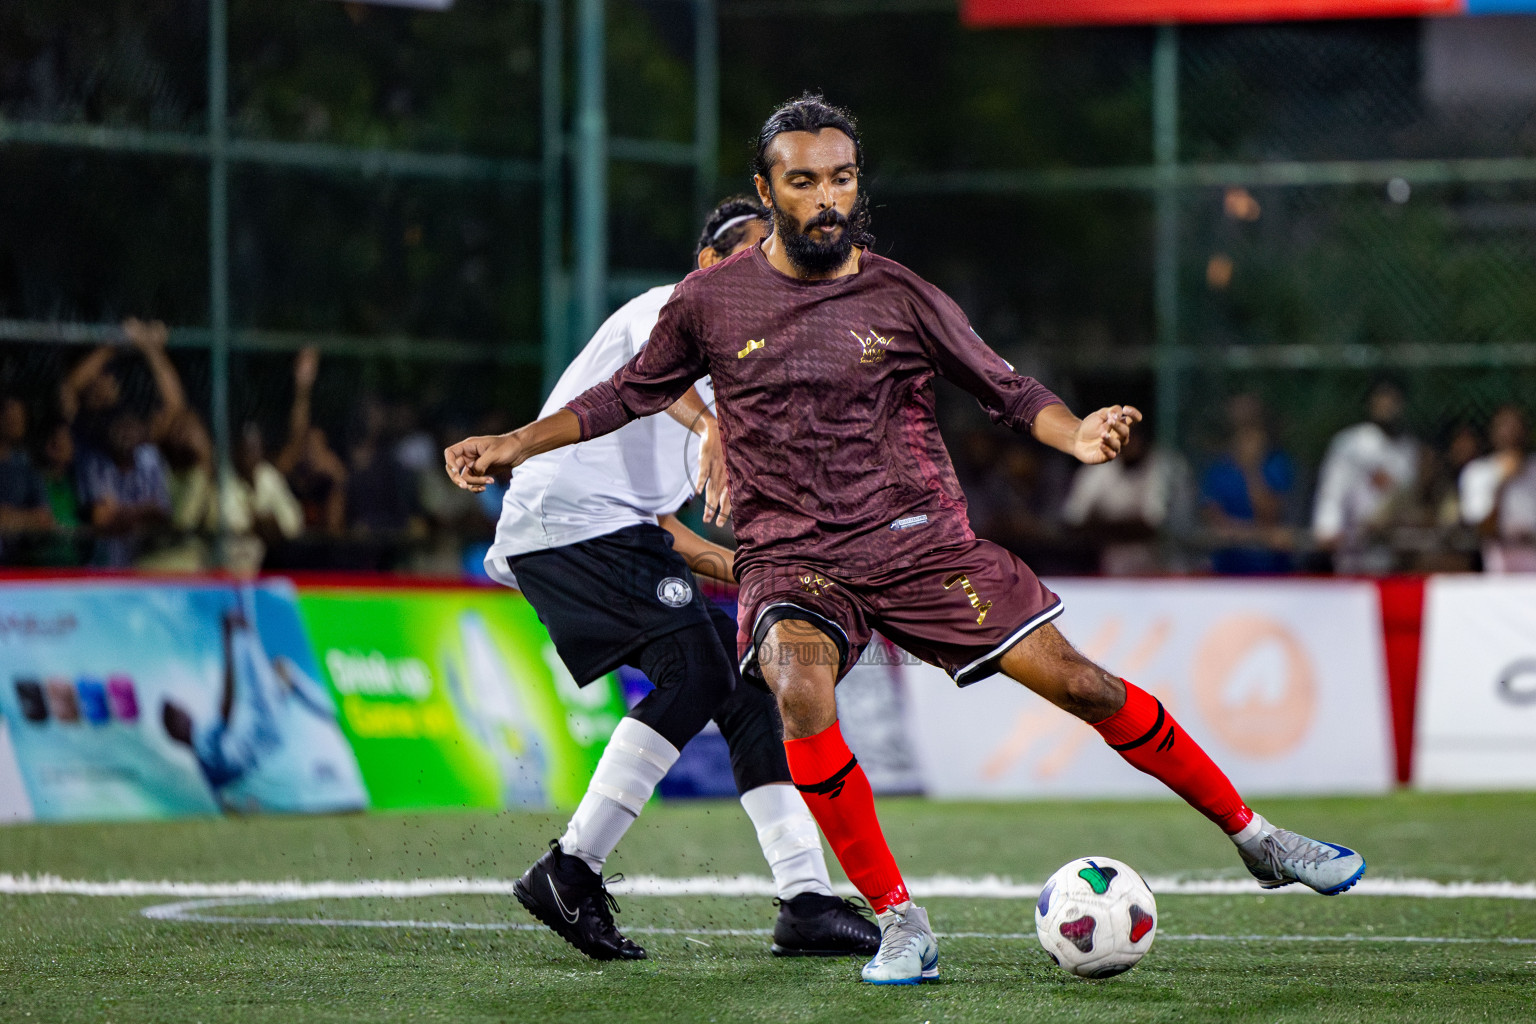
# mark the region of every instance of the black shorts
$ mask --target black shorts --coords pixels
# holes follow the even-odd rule
[[[624,664],[634,664],[635,652],[654,639],[695,624],[712,625],[709,607],[691,570],[673,548],[673,537],[658,525],[637,524],[591,540],[506,558],[507,568],[516,576],[517,584],[536,611],[576,683],[583,686]]]

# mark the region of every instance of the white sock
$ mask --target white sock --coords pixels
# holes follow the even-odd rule
[[[759,842],[774,876],[779,898],[787,900],[806,892],[833,895],[817,826],[804,801],[793,785],[775,783],[757,787],[741,795],[740,800],[756,829]]]
[[[1252,821],[1239,832],[1228,836],[1235,844],[1239,845],[1251,839],[1262,831],[1269,831],[1273,829],[1261,815],[1254,813]]]
[[[679,757],[679,751],[656,731],[638,720],[626,717],[619,723],[602,755],[586,792],[560,840],[561,849],[567,854],[579,857],[593,870],[600,873],[605,862],[651,796],[656,786]]]

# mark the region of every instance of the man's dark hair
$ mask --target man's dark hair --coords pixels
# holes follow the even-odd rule
[[[765,122],[758,136],[753,165],[754,174],[762,176],[772,192],[772,161],[768,151],[773,140],[783,133],[800,131],[816,133],[829,128],[842,132],[854,143],[855,165],[859,178],[859,195],[849,218],[849,235],[854,244],[868,247],[875,242],[871,232],[868,199],[863,180],[864,158],[856,121],[851,113],[826,101],[822,95],[806,92],[798,99],[787,102],[776,110]]]
[[[763,207],[756,197],[739,195],[726,198],[719,203],[707,219],[695,249],[695,259],[706,248],[712,248],[723,257],[741,242],[752,222],[750,218],[758,220],[767,226],[771,223],[769,211]]]

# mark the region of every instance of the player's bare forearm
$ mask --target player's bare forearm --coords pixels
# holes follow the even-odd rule
[[[668,415],[694,433],[703,435],[710,426],[714,418],[696,388],[690,387],[685,394],[665,410]]]
[[[1031,426],[1031,435],[1041,442],[1073,456],[1085,464],[1103,463],[1115,458],[1128,438],[1133,424],[1141,421],[1142,415],[1135,407],[1118,405],[1102,408],[1081,419],[1072,414],[1063,404],[1052,404],[1040,410]]]
[[[707,576],[725,583],[734,583],[734,551],[709,541],[691,530],[673,515],[659,516],[659,524],[671,534],[674,540],[674,549],[696,574]]]
[[[580,422],[571,410],[563,408],[554,413],[516,430],[500,435],[470,437],[444,450],[445,470],[456,485],[463,489],[478,493],[500,476],[522,464],[528,458],[577,443],[581,440]]]

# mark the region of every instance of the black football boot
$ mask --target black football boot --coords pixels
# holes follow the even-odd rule
[[[848,955],[871,956],[879,949],[881,932],[863,905],[839,897],[807,892],[788,900],[774,900],[780,909],[773,933],[772,953],[777,956],[835,956]]]
[[[593,959],[603,961],[618,959],[633,960],[647,959],[646,951],[616,930],[612,913],[618,910],[617,902],[607,891],[603,878],[578,857],[564,854],[557,840],[551,840],[549,851],[531,866],[513,886],[515,897],[532,915],[578,950]]]

